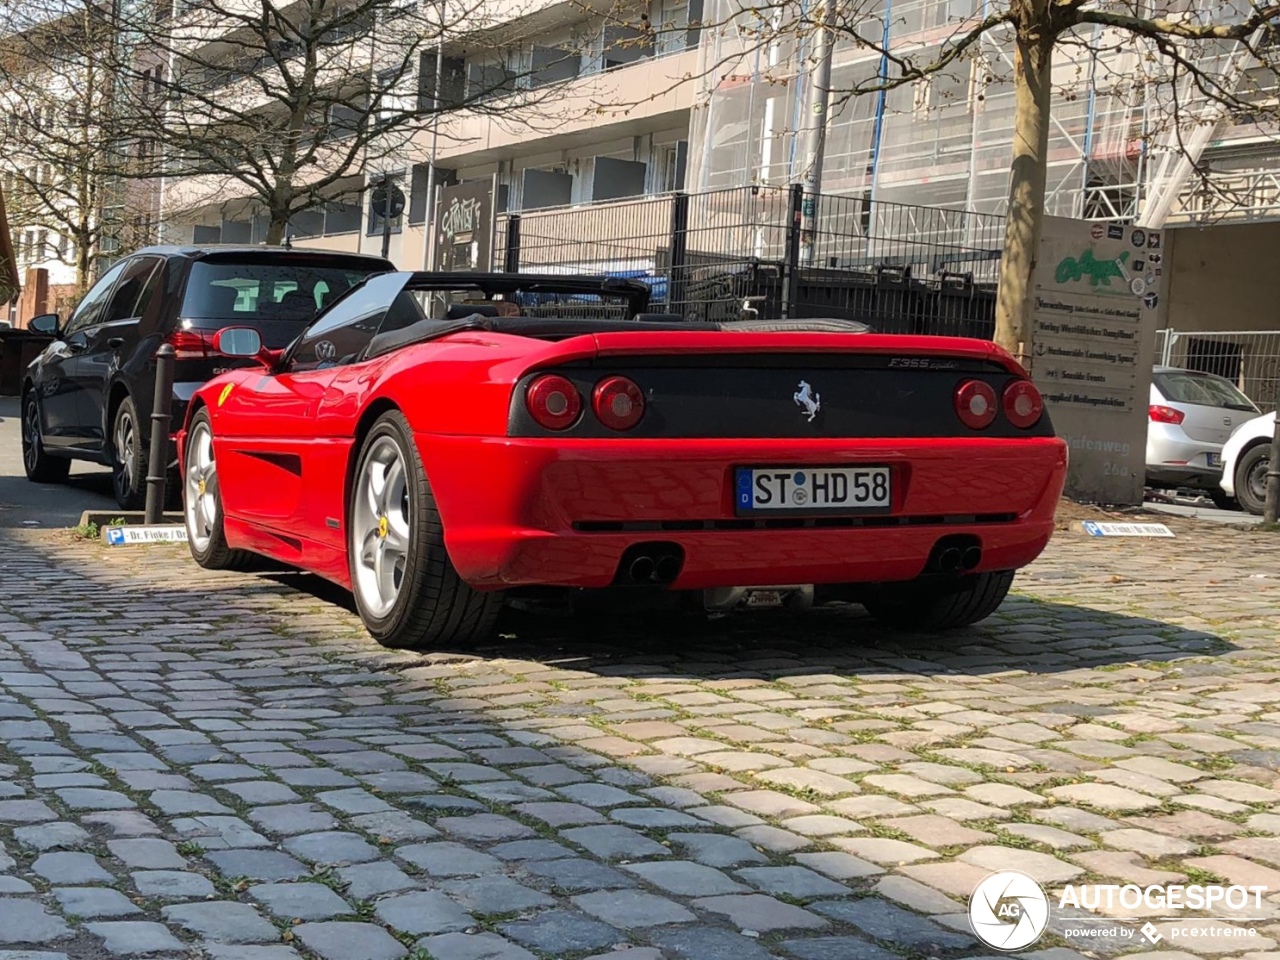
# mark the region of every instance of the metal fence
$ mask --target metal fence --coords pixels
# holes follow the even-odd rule
[[[1264,413],[1276,409],[1277,391],[1280,387],[1280,331],[1189,331],[1167,328],[1157,332],[1157,356],[1163,365],[1195,370],[1222,376],[1234,382]]]
[[[695,194],[678,193],[570,207],[529,210],[498,217],[495,262],[507,271],[588,273],[643,279],[654,289],[654,310],[681,314],[692,319],[730,319],[751,312],[763,318],[836,317],[866,321],[878,330],[990,337],[993,331],[995,282],[1004,221],[996,216],[843,197],[808,195],[799,187],[749,186]]]

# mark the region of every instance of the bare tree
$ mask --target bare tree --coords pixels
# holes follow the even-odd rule
[[[10,217],[16,231],[35,227],[47,239],[40,258],[61,261],[74,267],[77,287],[82,290],[92,278],[104,235],[104,186],[119,173],[113,144],[119,135],[112,122],[113,78],[109,67],[112,26],[93,0],[66,3],[59,0],[25,0],[0,8],[0,110],[3,114],[5,152],[0,162]]]
[[[1191,140],[1205,141],[1218,123],[1250,121],[1274,135],[1279,114],[1274,96],[1260,97],[1260,88],[1274,86],[1280,54],[1272,33],[1280,26],[1280,5],[1243,0],[1176,0],[1157,13],[1149,0],[989,0],[983,3],[925,3],[943,11],[942,19],[910,30],[895,30],[905,16],[918,16],[919,3],[888,4],[881,0],[768,0],[750,5],[741,0],[710,0],[702,30],[719,38],[716,55],[703,57],[699,79],[712,86],[730,77],[782,87],[813,76],[818,95],[809,99],[797,134],[802,137],[811,123],[823,124],[830,108],[862,96],[883,94],[910,85],[924,86],[975,66],[982,73],[999,74],[984,52],[989,44],[1013,48],[1011,77],[987,77],[988,81],[1012,83],[1014,102],[1005,234],[999,271],[995,340],[1025,362],[1031,360],[1031,283],[1045,212],[1047,155],[1055,103],[1087,95],[1105,85],[1147,108],[1153,119],[1140,134],[1146,145],[1187,152]],[[842,80],[825,87],[818,52],[831,45],[863,57],[874,69],[841,73]]]
[[[118,62],[125,92],[115,106],[117,118],[135,133],[135,177],[165,180],[167,210],[238,206],[266,219],[266,242],[279,243],[295,215],[349,199],[365,187],[365,171],[415,158],[414,137],[437,115],[482,114],[508,115],[519,109],[547,124],[555,121],[546,108],[555,88],[520,82],[530,73],[506,54],[519,38],[516,26],[491,36],[483,31],[495,25],[484,0],[187,0],[128,4],[117,1],[115,15],[120,36],[128,38]],[[456,55],[465,49],[473,63],[484,53],[493,65],[462,76]]]

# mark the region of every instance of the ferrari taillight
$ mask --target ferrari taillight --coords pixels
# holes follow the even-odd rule
[[[549,431],[566,429],[576,422],[582,411],[582,399],[573,383],[563,376],[548,374],[537,378],[528,385],[525,398],[526,407],[533,420]]]
[[[994,389],[984,381],[976,380],[967,380],[958,386],[954,394],[954,404],[956,412],[960,419],[967,427],[977,430],[984,429],[992,423],[997,413],[997,399]]]
[[[592,399],[594,412],[602,424],[608,428],[617,431],[624,431],[633,428],[643,417],[645,406],[644,396],[638,385],[626,377],[613,376],[600,381],[594,389]]]
[[[1003,394],[1003,405],[1005,416],[1013,426],[1022,429],[1029,429],[1039,422],[1043,411],[1043,401],[1040,393],[1033,383],[1027,380],[1015,380],[1006,387]]]
[[[202,332],[193,330],[179,329],[172,332],[165,338],[165,342],[174,348],[176,360],[206,359],[212,356],[212,334],[207,336]]]

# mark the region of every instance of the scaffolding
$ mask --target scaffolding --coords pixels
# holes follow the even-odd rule
[[[991,30],[967,53],[921,82],[875,90],[889,74],[885,50],[926,65],[995,7],[984,0],[843,0],[838,17],[843,28],[834,53],[822,192],[881,202],[1004,214],[1014,117],[1013,43],[1007,28]],[[1055,49],[1046,202],[1048,214],[1098,220],[1160,219],[1152,226],[1241,213],[1255,218],[1280,216],[1274,179],[1279,149],[1259,124],[1197,105],[1193,89],[1180,89],[1165,63],[1142,41],[1123,37],[1110,28],[1088,27],[1071,35]],[[806,36],[813,33],[820,1],[794,0],[750,9],[737,0],[706,0],[698,97],[691,121],[688,184],[694,190],[801,182],[805,172],[797,141],[806,121],[813,61]],[[1250,89],[1259,104],[1273,105],[1277,79],[1236,43],[1222,43],[1200,52],[1200,62],[1235,90]],[[1182,0],[1169,15],[1224,21],[1247,12],[1245,0],[1206,3]],[[1231,200],[1205,186],[1216,181],[1252,195]],[[1199,149],[1195,164],[1176,166],[1189,140]],[[1262,137],[1267,145],[1242,156],[1238,146]]]

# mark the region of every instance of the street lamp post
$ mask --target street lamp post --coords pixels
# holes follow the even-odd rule
[[[1277,378],[1276,419],[1273,428],[1266,479],[1263,521],[1267,524],[1275,524],[1280,510],[1280,378]]]

